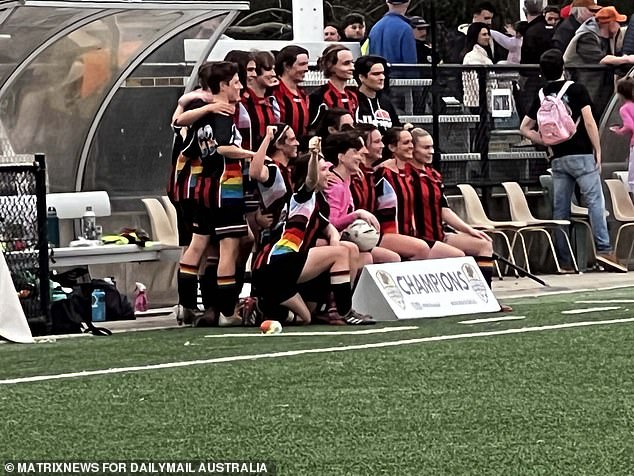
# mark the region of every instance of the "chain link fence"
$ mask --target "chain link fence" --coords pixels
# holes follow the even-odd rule
[[[48,244],[46,234],[46,187],[45,180],[46,176],[44,155],[30,156],[0,156],[0,248],[5,256],[18,295],[33,334],[44,334],[48,332],[50,324],[48,316],[49,295],[48,264]]]

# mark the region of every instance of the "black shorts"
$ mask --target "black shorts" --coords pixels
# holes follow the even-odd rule
[[[215,210],[214,211],[215,222],[214,223],[214,232],[217,239],[221,240],[224,238],[240,238],[248,236],[248,227],[246,217],[246,210],[243,204],[242,206],[223,206]]]
[[[300,285],[298,281],[307,259],[306,253],[288,253],[275,257],[271,257],[270,263],[252,271],[252,279],[254,287],[257,291],[258,296],[262,297],[271,304],[278,304],[287,300],[299,292]]]
[[[244,211],[244,207],[232,207],[208,208],[197,203],[194,215],[193,232],[200,235],[209,236],[214,240],[221,240],[225,238],[241,238],[248,235],[248,228]]]
[[[189,199],[188,199],[177,202],[172,202],[176,211],[179,246],[189,246],[192,240],[194,216],[196,205],[195,201]]]

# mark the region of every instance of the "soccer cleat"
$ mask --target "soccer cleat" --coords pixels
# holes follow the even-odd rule
[[[192,309],[187,308],[179,304],[176,310],[176,318],[178,325],[191,325],[196,317],[196,312]]]
[[[258,326],[264,321],[264,315],[259,307],[257,298],[249,296],[240,300],[237,310],[237,315],[241,316],[244,326]]]
[[[349,325],[373,325],[377,322],[373,320],[371,316],[359,313],[352,309],[344,316],[343,315],[343,320]]]
[[[218,327],[231,327],[242,326],[243,322],[242,318],[238,315],[226,316],[220,312],[218,320]]]
[[[191,327],[212,327],[217,325],[218,318],[215,310],[211,307],[207,309],[202,313],[198,313],[194,319]]]

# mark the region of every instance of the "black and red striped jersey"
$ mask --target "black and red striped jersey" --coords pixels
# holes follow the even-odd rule
[[[382,234],[393,233],[399,233],[398,218],[398,199],[395,191],[390,182],[384,176],[385,169],[381,167],[375,171],[373,180],[375,184],[374,189],[376,197],[373,212],[380,224]]]
[[[415,236],[416,227],[414,213],[413,215],[414,203],[416,198],[413,183],[413,177],[410,170],[411,166],[407,163],[404,168],[400,169],[396,172],[386,167],[381,168],[383,178],[389,182],[395,193],[397,204],[396,224],[398,233],[404,235],[411,236]]]
[[[255,259],[252,268],[257,269],[269,263],[274,259],[290,253],[307,253],[309,249],[315,246],[319,237],[323,236],[326,228],[329,224],[329,207],[326,199],[321,192],[310,192],[304,186],[291,197],[288,214],[281,237],[278,241],[265,246]]]
[[[414,217],[416,225],[416,237],[427,240],[443,241],[445,236],[443,228],[442,212],[442,208],[448,208],[448,203],[443,192],[442,174],[430,166],[426,166],[421,169],[412,166],[410,169],[412,174],[415,194],[414,207]]]
[[[303,89],[298,87],[297,90],[298,94],[293,93],[282,81],[273,89],[273,95],[277,100],[280,112],[280,122],[287,124],[291,127],[298,137],[306,136],[308,132],[309,120],[309,100],[307,95]]]
[[[310,94],[309,99],[310,106],[309,110],[311,122],[315,121],[320,109],[324,106],[329,109],[336,108],[346,109],[354,119],[357,110],[358,102],[356,92],[348,88],[341,92],[334,86],[332,82],[328,81],[325,85],[321,86]]]
[[[355,175],[351,177],[350,191],[351,191],[355,209],[364,209],[372,213],[373,213],[376,205],[375,174],[374,170],[365,166],[362,162],[360,166],[361,175]]]
[[[245,108],[250,118],[251,132],[250,150],[256,151],[262,142],[266,134],[266,127],[273,124],[280,122],[280,110],[278,102],[274,96],[260,97],[250,88],[246,88],[242,94],[241,103]]]
[[[242,159],[234,159],[226,157],[218,153],[218,147],[232,145],[241,146],[241,138],[236,126],[232,117],[214,113],[209,113],[195,123],[192,127],[194,138],[183,150],[183,154],[191,159],[192,178],[196,178],[193,198],[206,208],[215,208],[223,206],[242,206],[244,202]]]
[[[194,131],[192,127],[181,127],[173,125],[175,137],[172,154],[172,166],[168,183],[167,192],[168,196],[175,202],[186,200],[193,197],[197,177],[192,175],[192,161],[194,161],[195,170],[199,172],[200,161],[199,152],[195,144],[194,135]],[[195,99],[188,104],[183,110],[187,111],[205,106],[207,103],[201,99]],[[187,149],[187,154],[183,152]]]

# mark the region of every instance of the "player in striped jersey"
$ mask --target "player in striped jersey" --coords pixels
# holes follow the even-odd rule
[[[338,313],[350,324],[374,324],[372,320],[357,313],[352,309],[352,298],[351,277],[349,253],[346,247],[339,246],[339,234],[327,218],[329,213],[328,204],[322,192],[327,186],[329,165],[320,154],[319,138],[313,138],[310,143],[311,155],[305,182],[291,198],[289,213],[282,236],[277,242],[266,245],[253,262],[253,279],[259,294],[269,308],[281,304],[294,312],[298,323],[307,324],[311,322],[311,312],[299,292],[300,286],[318,278],[324,273],[329,273],[329,286],[334,295]],[[328,246],[315,246],[320,235],[328,240]]]
[[[279,105],[275,96],[271,95],[272,88],[278,84],[274,69],[274,58],[270,52],[265,51],[261,51],[254,54],[256,76],[250,85],[246,87],[242,94],[241,101],[245,108],[250,118],[251,126],[251,150],[256,151],[259,147],[266,133],[267,126],[280,122],[280,110]]]
[[[193,197],[193,191],[196,180],[191,171],[191,160],[181,152],[194,138],[193,130],[189,126],[199,118],[210,112],[229,115],[233,114],[235,106],[220,102],[214,102],[212,94],[208,87],[208,79],[211,63],[207,63],[200,66],[198,74],[201,88],[185,94],[179,99],[177,107],[172,116],[172,121],[175,138],[173,146],[172,163],[167,193],[176,210],[179,243],[185,253],[192,239],[195,204]],[[211,305],[215,287],[217,262],[218,262],[217,249],[210,250],[200,270],[199,280],[203,304],[206,308]],[[178,289],[179,297],[179,305],[176,314],[178,325],[194,323],[196,304],[196,288],[192,286],[180,286],[180,278]],[[189,114],[191,123],[183,124],[183,117]]]
[[[197,157],[201,165],[196,165],[198,177],[195,188],[195,198],[198,204],[194,225],[194,235],[190,246],[181,261],[179,285],[195,286],[195,279],[199,262],[212,234],[219,242],[220,255],[218,269],[217,305],[220,312],[219,325],[241,325],[241,318],[234,314],[240,288],[236,275],[236,262],[238,258],[240,239],[248,234],[245,215],[242,179],[242,160],[254,154],[240,147],[240,137],[232,117],[215,114],[207,114],[193,125],[196,140],[182,152],[186,156]],[[220,62],[213,64],[209,79],[209,88],[217,101],[235,105],[239,101],[241,84],[238,78],[237,67],[234,63]]]
[[[309,103],[307,94],[300,85],[304,80],[304,76],[308,70],[308,50],[295,45],[289,45],[281,49],[276,57],[275,71],[280,81],[272,92],[277,100],[280,110],[280,121],[290,126],[297,135],[301,143],[307,143],[307,138],[309,119]]]
[[[360,174],[356,174],[351,177],[351,194],[356,207],[367,209],[376,216],[381,226],[381,237],[379,245],[398,254],[404,260],[419,260],[428,258],[430,250],[428,245],[423,241],[416,238],[398,233],[397,218],[399,205],[397,195],[389,180],[384,177],[385,169],[377,166],[382,160],[382,153],[384,146],[380,132],[376,126],[369,124],[357,124],[357,130],[364,140],[366,153],[359,167]]]
[[[368,210],[360,208],[355,208],[350,188],[351,177],[356,175],[367,150],[358,132],[354,131],[349,131],[332,134],[325,140],[323,146],[324,156],[333,166],[327,188],[325,192],[330,208],[330,221],[340,233],[355,220],[362,219],[379,232],[380,226],[376,217]],[[361,262],[369,264],[376,263],[399,262],[401,256],[381,246],[376,246],[369,252],[362,252]],[[367,259],[364,255],[370,255]]]
[[[328,80],[326,84],[320,87],[310,94],[310,114],[311,122],[314,122],[322,109],[343,108],[354,118],[358,105],[357,93],[346,87],[347,82],[353,78],[354,68],[354,61],[352,53],[347,47],[339,44],[335,44],[327,47],[323,52],[317,63],[318,67],[323,73]]]
[[[250,175],[253,180],[257,181],[260,198],[260,212],[258,223],[262,228],[259,232],[258,250],[267,244],[277,242],[280,238],[287,215],[289,203],[293,193],[293,188],[290,165],[297,158],[298,142],[293,131],[288,125],[280,123],[267,127],[267,134],[251,162]]]
[[[419,128],[411,130],[414,144],[414,148],[411,172],[414,179],[416,198],[413,213],[415,217],[417,235],[432,245],[431,255],[438,258],[445,257],[459,257],[467,255],[473,257],[478,265],[487,283],[491,288],[493,269],[493,247],[492,238],[483,231],[477,230],[467,224],[451,210],[443,193],[442,175],[432,167],[434,151],[433,144],[433,139],[428,132]],[[507,312],[513,310],[508,306],[501,303],[501,310]],[[456,231],[445,233],[444,223]]]

